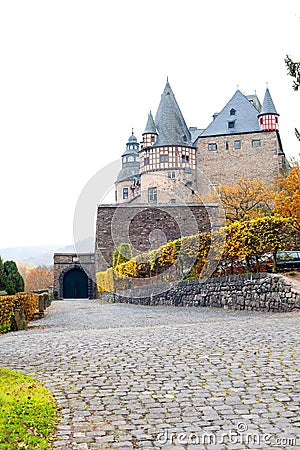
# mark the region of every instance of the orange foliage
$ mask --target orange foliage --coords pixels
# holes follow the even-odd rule
[[[274,212],[283,217],[290,218],[292,219],[292,225],[296,230],[300,231],[300,171],[299,167],[294,166],[291,170],[286,177],[279,179],[279,186],[280,190],[275,197],[275,205]]]
[[[226,217],[229,222],[233,222],[237,220],[247,220],[263,216],[271,211],[272,204],[274,200],[275,192],[267,185],[262,181],[258,179],[249,179],[241,178],[237,184],[232,186],[222,185],[217,188],[217,191],[221,200],[226,213]]]
[[[41,266],[43,267],[38,267],[31,270],[28,274],[25,279],[25,291],[30,292],[37,290],[47,289],[48,287],[53,285],[53,268],[48,266]]]

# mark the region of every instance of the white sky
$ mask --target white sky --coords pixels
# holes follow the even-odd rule
[[[1,215],[0,226],[0,248],[17,246],[59,243],[66,245],[72,243],[73,214],[80,192],[91,177],[102,167],[120,157],[133,126],[139,140],[146,124],[148,111],[155,113],[168,75],[170,83],[188,126],[206,127],[210,123],[213,113],[222,109],[238,87],[245,94],[257,93],[262,102],[267,82],[276,108],[280,115],[280,133],[286,156],[299,156],[300,146],[294,135],[295,126],[300,127],[300,94],[292,91],[292,78],[287,75],[284,58],[287,53],[296,61],[300,61],[300,0],[287,0],[283,2],[264,0],[240,1],[208,0],[146,0],[107,1],[95,0],[36,0],[3,0],[0,4],[0,55],[1,59],[0,86]]]

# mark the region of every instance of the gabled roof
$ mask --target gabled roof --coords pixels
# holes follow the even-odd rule
[[[148,118],[146,126],[144,133],[145,134],[149,133],[150,134],[157,134],[157,132],[153,117],[151,111],[150,112],[148,115]]]
[[[186,145],[191,146],[191,136],[189,131],[169,83],[167,80],[165,88],[161,97],[160,103],[155,118],[155,123],[158,134],[157,140],[153,146],[172,145]]]
[[[278,115],[274,104],[268,88],[266,88],[266,90],[263,102],[262,108],[260,114],[274,114]]]
[[[229,101],[219,114],[215,116],[215,118],[207,128],[203,132],[200,137],[220,135],[236,134],[240,133],[261,131],[258,119],[258,111],[250,102],[246,96],[239,90],[237,90],[234,95]]]

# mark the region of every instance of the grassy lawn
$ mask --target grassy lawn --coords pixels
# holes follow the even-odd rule
[[[42,450],[51,448],[51,441],[52,435],[58,420],[58,409],[53,396],[48,390],[35,380],[22,374],[5,369],[0,369],[0,450],[16,450],[21,449],[34,450],[38,449]]]

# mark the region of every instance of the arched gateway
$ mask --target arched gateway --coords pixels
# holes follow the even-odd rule
[[[96,296],[95,274],[94,253],[83,253],[79,254],[73,253],[54,253],[54,299],[73,298],[95,298]]]

